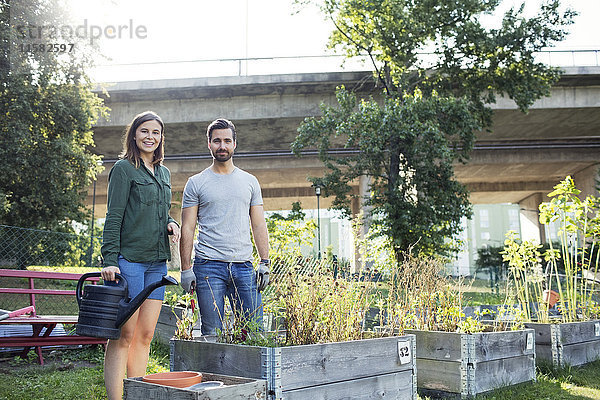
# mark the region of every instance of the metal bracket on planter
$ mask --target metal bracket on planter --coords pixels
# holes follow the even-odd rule
[[[281,373],[281,348],[274,347],[276,348],[263,348],[261,352],[262,372],[261,377],[267,381],[267,399],[274,400],[278,400],[282,398]]]
[[[416,363],[416,335],[410,334],[403,337],[397,339],[397,343],[398,357],[398,361],[400,365],[404,365],[409,364],[411,368],[412,372],[412,384],[413,398],[417,398],[417,386]]]
[[[535,335],[535,331],[532,329],[528,329],[528,331],[532,331],[526,334],[526,348],[531,351],[531,356],[533,360],[533,364],[535,367],[536,363],[536,352]],[[534,367],[533,376],[533,382],[537,382],[537,377],[535,372],[535,368]]]
[[[462,359],[461,362],[460,373],[461,371],[461,397],[465,397],[469,395],[470,389],[470,384],[469,380],[467,364],[465,359]]]
[[[551,336],[551,346],[552,360],[552,364],[557,367],[562,367],[563,361],[561,333],[560,326],[557,324],[550,324]]]
[[[175,341],[172,339],[171,338],[169,345],[170,354],[169,359],[170,360],[169,365],[170,363],[169,367],[171,372],[174,371],[174,357],[175,351],[174,349],[175,345]]]
[[[461,337],[461,397],[467,397],[473,395],[473,387],[475,376],[475,372],[477,361],[475,357],[475,336],[467,334],[462,334]]]
[[[412,372],[413,390],[413,398],[416,399],[417,397],[417,379],[416,358],[416,335],[411,335],[412,349],[412,368],[413,374]]]

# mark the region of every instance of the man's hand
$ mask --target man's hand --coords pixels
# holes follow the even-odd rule
[[[270,262],[267,260],[261,260],[258,266],[257,275],[257,284],[258,292],[263,291],[269,283],[270,269],[269,270]]]
[[[181,271],[180,284],[181,286],[187,293],[191,293],[194,289],[196,285],[196,278],[192,268],[188,268],[190,269],[183,270]]]

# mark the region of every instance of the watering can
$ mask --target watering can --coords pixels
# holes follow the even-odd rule
[[[166,285],[178,285],[177,280],[172,277],[165,275],[162,279],[148,286],[133,299],[129,299],[127,280],[121,275],[117,273],[118,285],[87,285],[83,287],[84,281],[91,277],[101,277],[100,272],[85,273],[79,279],[76,290],[76,296],[79,307],[79,315],[76,330],[77,335],[113,339],[119,339],[121,327],[141,305],[146,298],[157,288]]]

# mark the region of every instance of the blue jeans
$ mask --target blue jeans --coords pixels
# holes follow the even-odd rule
[[[129,296],[133,299],[146,287],[155,282],[161,281],[163,276],[167,274],[167,266],[165,260],[154,262],[144,263],[130,262],[119,254],[118,261],[120,273],[127,280]],[[150,299],[164,300],[165,286],[161,286],[153,291],[147,298]]]
[[[196,290],[201,318],[201,329],[202,335],[215,335],[217,329],[223,329],[225,296],[229,299],[232,310],[236,313],[243,313],[244,319],[252,318],[262,330],[262,307],[261,296],[257,289],[255,272],[251,262],[224,262],[195,258],[193,267],[196,278]]]

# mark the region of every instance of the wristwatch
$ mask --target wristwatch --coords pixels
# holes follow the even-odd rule
[[[265,266],[270,266],[270,260],[268,259],[262,259],[261,258],[260,263],[267,265]]]

